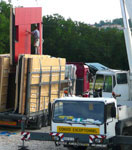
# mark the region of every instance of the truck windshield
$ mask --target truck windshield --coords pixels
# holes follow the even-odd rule
[[[83,101],[82,101],[56,101],[55,106],[54,104],[53,119],[54,122],[68,123],[83,123],[102,124],[104,121],[104,103],[102,102]]]
[[[105,92],[112,92],[112,76],[106,75],[107,76],[101,75],[97,75],[96,78],[96,80],[94,88],[95,90],[102,89],[104,93]]]

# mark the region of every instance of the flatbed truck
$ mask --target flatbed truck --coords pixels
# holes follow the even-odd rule
[[[17,71],[18,76],[17,78],[18,88],[16,87],[17,92],[14,92],[14,96],[15,94],[17,95],[15,99],[15,105],[13,102],[13,107],[8,110],[9,109],[6,109],[0,112],[0,126],[18,127],[22,127],[21,126],[22,117],[26,119],[25,125],[26,127],[35,128],[40,128],[43,126],[48,126],[51,115],[51,111],[50,107],[54,97],[60,97],[64,94],[64,89],[68,90],[68,86],[67,86],[69,81],[67,78],[65,81],[65,66],[62,67],[61,65],[57,66],[40,66],[44,69],[37,69],[37,68],[34,70],[30,69],[35,67],[32,65],[34,60],[35,64],[37,61],[40,62],[40,57],[44,57],[42,56],[32,56],[36,58],[25,58],[28,57],[24,55],[22,60],[25,60],[25,65],[27,61],[27,68],[26,66],[27,72],[23,73],[25,78],[20,77],[21,72],[19,70],[19,73]],[[57,63],[58,59],[47,58],[48,62],[49,60],[51,61],[55,60]],[[9,87],[8,88],[8,92],[13,87],[9,85],[9,83],[8,82]],[[15,84],[15,81],[13,79],[12,84]],[[22,68],[20,64],[19,66],[20,70]],[[25,94],[21,100],[22,94]],[[46,59],[41,59],[46,62]],[[16,78],[15,74],[13,78]],[[7,99],[7,103],[8,101],[10,99]],[[24,87],[23,85],[24,82]]]
[[[21,128],[21,122],[23,118],[27,121],[25,121],[25,126],[29,128],[36,128],[40,129],[42,126],[46,126],[50,123],[49,122],[51,115],[51,111],[50,107],[51,107],[52,88],[51,88],[54,84],[58,85],[58,92],[56,96],[59,97],[60,97],[60,93],[62,92],[63,88],[68,90],[68,87],[64,85],[70,81],[68,80],[60,80],[62,79],[60,77],[58,81],[51,81],[52,74],[55,73],[56,73],[61,77],[61,73],[65,73],[65,70],[62,70],[60,66],[60,70],[56,71],[48,71],[28,72],[27,76],[27,80],[26,97],[25,112],[24,114],[20,113],[19,113],[17,109],[15,111],[14,109],[12,110],[0,112],[0,126],[17,127]],[[37,111],[33,112],[30,111],[31,100],[30,95],[31,97],[31,88],[35,86],[35,88],[40,90],[42,89],[38,87],[41,87],[42,85],[46,85],[49,87],[47,93],[48,95],[45,97],[43,97],[44,101],[43,100],[43,104],[41,104],[41,107],[39,105]],[[39,83],[35,85],[32,82],[31,84],[31,75],[35,73],[35,74],[37,73],[39,77],[39,79],[44,75],[48,73],[49,75],[49,80],[48,82],[39,80]],[[39,109],[42,107],[48,103],[48,105],[47,109]],[[36,97],[37,103],[39,104],[41,103],[41,99]],[[48,102],[44,100],[48,99]],[[39,94],[39,91],[38,92]]]

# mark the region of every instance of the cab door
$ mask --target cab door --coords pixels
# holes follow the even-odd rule
[[[106,76],[104,76],[104,82],[102,94],[102,97],[112,97],[112,92],[113,84],[113,80],[112,76],[108,75]]]
[[[129,90],[128,77],[128,73],[126,72],[122,72],[124,73],[121,72],[119,73],[117,73],[116,76],[116,85],[113,90],[115,93],[116,94],[121,96],[116,98],[118,99],[116,100],[129,100]]]
[[[105,124],[106,123],[105,127],[107,128],[105,130],[108,138],[111,137],[115,136],[116,134],[115,129],[117,121],[116,117],[112,117],[111,115],[112,107],[116,106],[115,105],[114,103],[111,103],[106,105],[106,109],[104,110],[106,110],[105,115],[106,119],[104,120],[106,120]]]

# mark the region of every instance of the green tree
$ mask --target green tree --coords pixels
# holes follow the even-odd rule
[[[120,24],[122,23],[122,19],[116,19],[111,22],[112,21],[100,21],[100,24],[95,24],[97,27],[93,27],[87,24],[80,22],[75,22],[70,19],[64,20],[66,19],[58,14],[54,15],[44,16],[43,19],[43,31],[44,39],[43,50],[44,54],[48,54],[52,56],[58,57],[62,57],[66,58],[67,61],[76,62],[98,62],[111,68],[120,69],[128,69],[128,63],[125,44],[123,31],[121,31],[115,28],[113,29],[108,28],[106,29],[100,29],[98,28],[99,26],[107,24],[114,24],[112,23]],[[2,1],[1,3],[0,1],[0,53],[8,53],[9,51],[9,27],[10,9],[11,5],[6,3]]]
[[[10,9],[11,5],[10,4],[6,4],[3,0],[1,3],[0,1],[0,53],[9,53],[10,48],[9,47],[9,30],[10,14]]]
[[[67,61],[84,62],[98,62],[103,64],[111,68],[120,69],[128,69],[128,64],[125,45],[123,31],[121,31],[115,28],[113,29],[110,28],[106,29],[100,29],[96,27],[93,27],[84,23],[78,22],[74,22],[70,19],[65,20],[61,15],[55,14],[56,15],[43,17],[44,29],[44,45],[43,50],[44,48],[44,54],[49,54],[53,56],[62,57],[66,58]]]

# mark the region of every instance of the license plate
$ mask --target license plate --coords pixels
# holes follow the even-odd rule
[[[72,137],[64,137],[64,141],[72,141],[72,143],[75,139]]]

